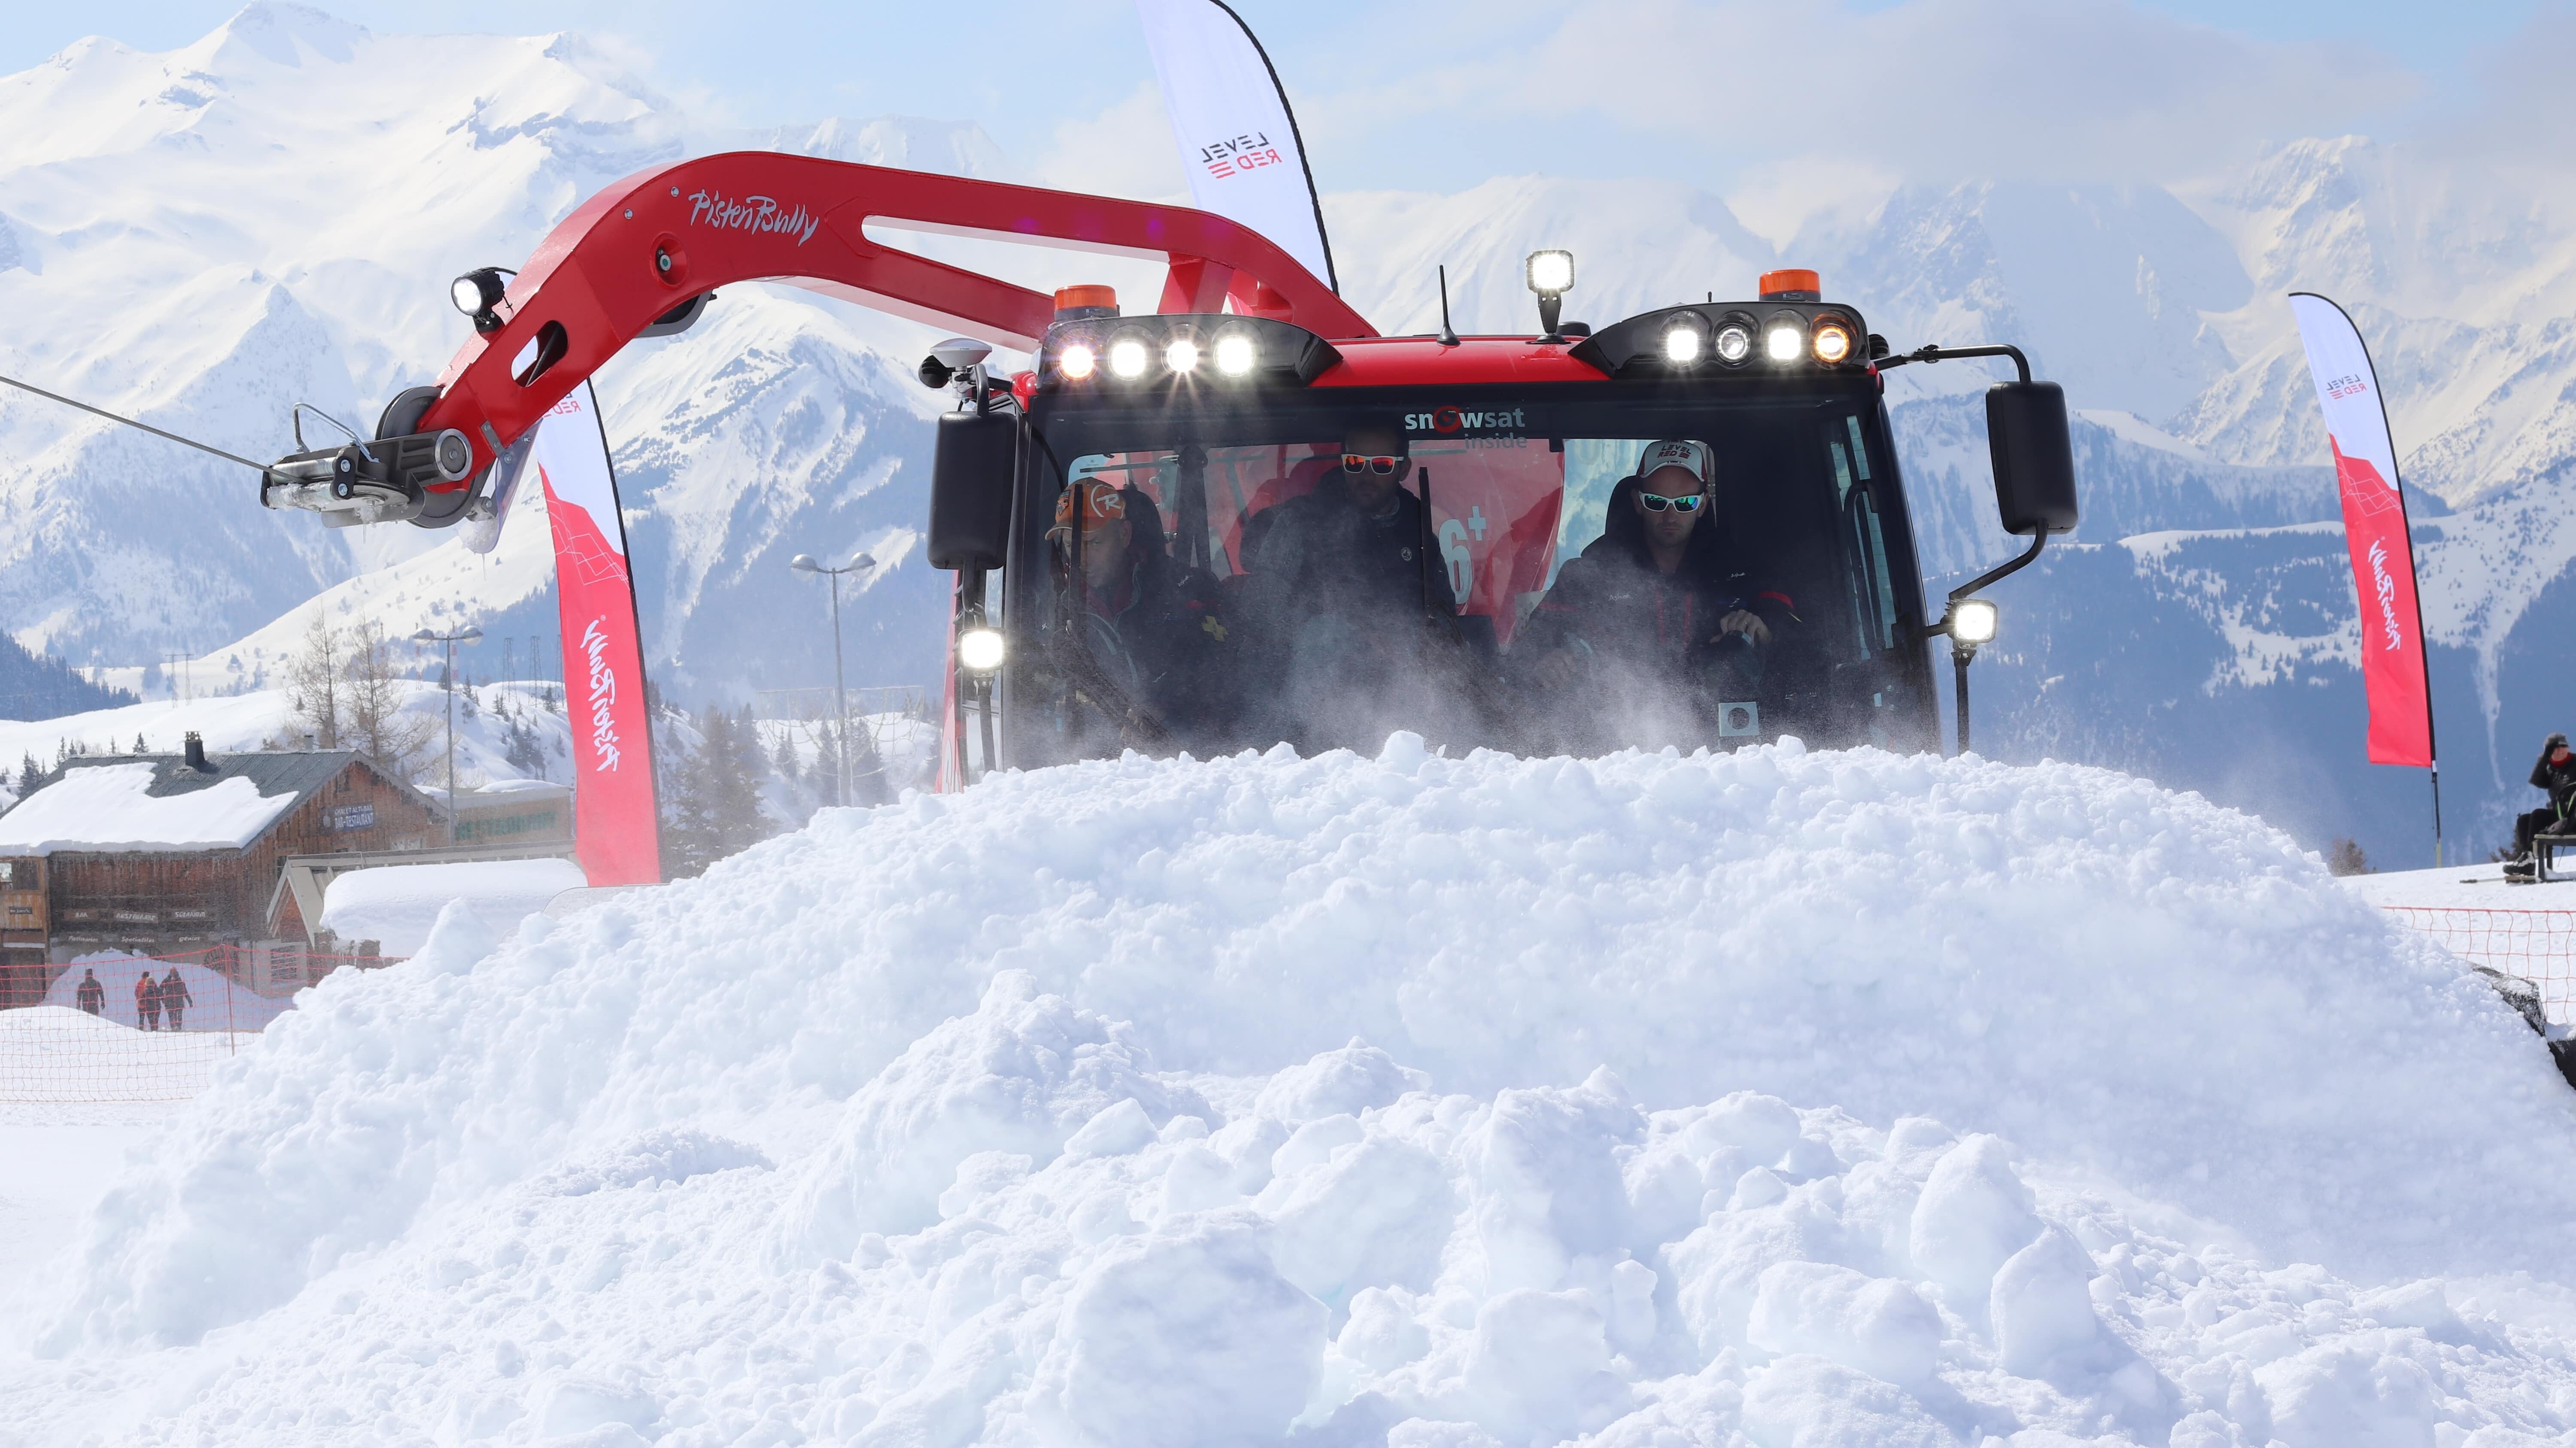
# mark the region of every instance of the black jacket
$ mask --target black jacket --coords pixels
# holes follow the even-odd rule
[[[1086,640],[1095,659],[1113,679],[1130,688],[1136,702],[1151,708],[1168,723],[1192,722],[1221,711],[1226,668],[1234,643],[1215,580],[1203,571],[1175,564],[1156,548],[1132,561],[1126,583],[1106,597],[1094,597],[1086,617]]]
[[[1272,508],[1246,564],[1264,611],[1276,618],[1333,614],[1359,622],[1396,616],[1426,617],[1425,596],[1436,606],[1448,603],[1446,576],[1425,556],[1423,518],[1419,499],[1399,487],[1393,494],[1393,509],[1383,517],[1366,517],[1354,507],[1340,472],[1328,473],[1311,492]]]
[[[1568,561],[1514,646],[1515,655],[1533,658],[1555,648],[1573,648],[1599,663],[1649,676],[1676,677],[1708,655],[1724,615],[1742,609],[1762,618],[1777,642],[1784,627],[1794,622],[1793,599],[1740,567],[1729,567],[1710,522],[1697,529],[1677,571],[1664,575],[1655,566],[1639,519],[1614,496],[1608,528],[1576,558]]]
[[[2530,777],[2530,784],[2546,793],[2550,808],[2563,820],[2576,811],[2576,754],[2572,754],[2566,764],[2553,764],[2551,758],[2555,745],[2543,748]]]

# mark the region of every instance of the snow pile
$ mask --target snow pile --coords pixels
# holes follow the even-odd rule
[[[0,816],[0,854],[47,855],[59,850],[136,851],[245,846],[297,799],[292,791],[267,796],[249,778],[224,778],[206,786],[164,796],[149,795],[157,767],[149,762],[98,765],[75,769]]]
[[[2536,1038],[2452,961],[2387,923],[2261,823],[2103,771],[1770,748],[1727,756],[1445,760],[1398,735],[1382,755],[1100,762],[822,818],[688,882],[496,935],[458,908],[409,964],[319,984],[100,1207],[28,1360],[0,1369],[0,1411],[40,1436],[246,1444],[408,1428],[447,1441],[1404,1445],[1888,1442],[2336,1443],[2576,1430],[2576,1369],[2537,1302],[2560,1298],[2576,1114]]]
[[[588,881],[577,864],[562,858],[540,858],[381,867],[347,872],[334,877],[327,887],[321,925],[346,941],[376,940],[386,955],[409,956],[421,949],[442,910],[452,901],[463,901],[484,920],[504,929],[528,914],[542,912],[562,891],[585,888]]]

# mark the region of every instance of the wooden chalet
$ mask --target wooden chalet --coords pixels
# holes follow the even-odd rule
[[[287,856],[420,850],[446,843],[447,821],[432,802],[352,750],[324,750],[207,754],[192,733],[182,754],[77,757],[66,761],[58,776],[0,815],[0,1005],[39,1000],[54,974],[75,956],[108,949],[167,956],[263,938],[303,924],[267,918]]]

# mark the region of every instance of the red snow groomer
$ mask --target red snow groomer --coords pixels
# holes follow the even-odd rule
[[[1853,307],[1825,301],[1814,272],[1772,271],[1748,300],[1666,306],[1593,329],[1560,320],[1576,259],[1540,250],[1526,264],[1541,326],[1531,335],[1385,337],[1279,247],[1231,220],[1193,210],[769,153],[696,159],[628,179],[577,209],[507,284],[490,268],[457,280],[475,331],[434,387],[408,390],[388,406],[371,443],[292,456],[263,485],[263,501],[352,521],[450,525],[473,512],[502,453],[630,340],[686,330],[718,287],[759,280],[793,284],[961,333],[922,362],[922,380],[957,399],[937,423],[926,531],[928,562],[955,575],[948,687],[952,780],[1110,752],[1377,745],[1396,727],[1447,745],[1579,752],[1632,744],[1726,747],[1795,733],[1816,746],[1939,747],[1929,639],[1950,637],[1964,700],[1965,662],[1996,624],[1976,589],[2026,563],[2078,518],[2063,397],[2008,346],[1890,353]],[[1992,387],[1986,403],[2002,524],[2030,549],[1956,591],[1929,617],[1882,393],[1884,368],[1961,356],[2011,356],[2021,375]],[[883,244],[887,231],[938,232],[1153,259],[1169,269],[1154,311],[1126,311],[1106,287],[1074,285],[1046,295]],[[1031,354],[1029,370],[998,376],[992,347]]]

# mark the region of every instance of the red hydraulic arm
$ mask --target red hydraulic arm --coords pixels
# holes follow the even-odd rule
[[[879,244],[863,234],[866,224],[1167,260],[1171,267],[1161,310],[1214,313],[1232,295],[1239,310],[1292,322],[1327,338],[1375,337],[1375,329],[1280,247],[1235,221],[1196,210],[769,152],[736,152],[701,158],[634,175],[585,202],[541,243],[495,309],[503,325],[464,344],[439,379],[439,396],[416,426],[424,434],[454,427],[472,441],[476,472],[659,317],[717,287],[753,281],[785,282],[1014,348],[1033,349],[1053,316],[1051,296]]]

